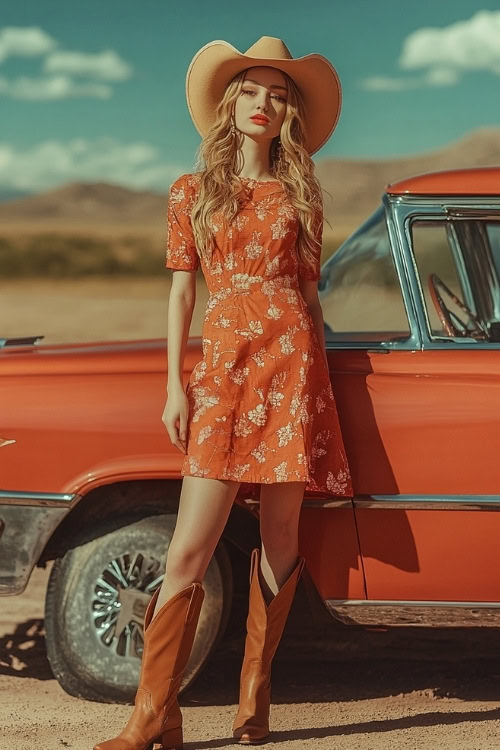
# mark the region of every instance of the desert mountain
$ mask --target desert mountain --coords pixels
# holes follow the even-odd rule
[[[39,222],[44,219],[52,226],[59,220],[91,223],[95,221],[99,224],[108,223],[142,224],[165,210],[165,196],[151,191],[140,191],[101,181],[94,183],[71,182],[62,187],[20,199],[12,200],[0,204],[0,220],[4,221],[35,220]]]
[[[376,208],[386,185],[403,178],[432,171],[479,166],[489,166],[500,165],[500,128],[479,128],[443,148],[411,156],[388,159],[364,159],[360,160],[333,158],[327,158],[317,162],[316,173],[323,187],[332,197],[325,195],[325,214],[331,222],[345,224],[344,217],[357,219],[368,215]]]
[[[474,166],[500,165],[500,128],[479,128],[443,148],[416,155],[386,159],[360,159],[326,158],[317,162],[316,173],[325,191],[325,214],[332,225],[344,225],[359,221],[368,215],[378,204],[386,184],[408,176],[441,169]],[[39,226],[55,227],[61,223],[73,222],[79,226],[100,227],[110,224],[128,227],[161,224],[166,208],[166,195],[147,190],[135,190],[101,181],[94,183],[71,182],[62,187],[27,197],[0,202],[0,221],[4,224],[34,221]]]

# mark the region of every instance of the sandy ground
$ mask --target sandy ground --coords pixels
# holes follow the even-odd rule
[[[266,746],[287,749],[323,748],[330,750],[428,749],[437,750],[492,750],[500,745],[500,661],[498,657],[498,633],[493,629],[452,629],[431,631],[418,628],[367,631],[339,626],[333,623],[311,633],[307,639],[295,629],[287,629],[273,663],[273,704],[271,710],[271,739]],[[0,750],[91,750],[95,742],[112,737],[120,731],[131,712],[131,707],[84,701],[67,695],[53,677],[45,655],[43,621],[43,600],[49,568],[35,570],[26,591],[20,596],[1,598],[0,621]],[[232,747],[230,727],[236,708],[242,640],[239,636],[234,640],[224,639],[196,682],[180,696],[185,732],[185,750]]]
[[[35,279],[0,281],[0,337],[16,337],[43,335],[40,344],[123,339],[165,338],[167,334],[167,314],[170,277],[167,270],[156,278],[109,278],[98,278],[62,280]],[[206,286],[200,274],[196,304],[191,329],[191,335],[198,335],[201,330],[202,316],[207,297]]]

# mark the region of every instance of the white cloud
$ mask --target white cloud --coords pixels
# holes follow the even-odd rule
[[[465,71],[484,71],[500,76],[500,11],[481,10],[467,20],[456,22],[444,28],[430,27],[422,28],[411,33],[403,42],[401,54],[397,62],[399,67],[404,70],[428,69],[421,75],[401,77],[389,76],[373,76],[363,79],[359,84],[368,91],[401,91],[419,87],[444,86],[456,85]]]
[[[36,27],[6,27],[0,30],[0,62],[11,56],[32,57],[46,54],[55,48],[58,44],[56,40],[41,29]]]
[[[458,72],[452,68],[440,67],[431,68],[425,75],[424,81],[430,85],[441,86],[445,86],[454,85],[458,83],[460,79]]]
[[[88,97],[106,99],[112,95],[112,89],[107,85],[93,82],[83,83],[76,83],[69,76],[60,75],[41,78],[31,78],[24,75],[11,80],[0,75],[0,93],[15,99],[36,100],[56,100],[72,98]]]
[[[74,75],[87,75],[105,80],[123,80],[129,78],[132,72],[131,66],[126,63],[114,50],[109,49],[97,54],[65,51],[55,51],[45,59],[43,69],[47,72],[62,72]]]
[[[455,85],[459,80],[458,74],[453,70],[449,68],[435,68],[428,71],[423,75],[419,76],[396,77],[376,76],[366,77],[362,82],[362,87],[371,91],[404,91],[419,88],[433,86],[446,86]]]
[[[394,78],[386,76],[371,76],[362,80],[361,84],[364,89],[371,91],[397,91],[406,90],[418,87],[421,84],[420,79],[414,78]]]
[[[71,181],[105,181],[139,189],[166,190],[168,186],[179,174],[189,170],[189,166],[162,163],[160,150],[155,146],[141,141],[125,144],[111,137],[104,136],[94,140],[78,137],[65,142],[54,139],[47,140],[27,149],[17,149],[9,144],[0,142],[0,186],[35,192],[57,187]]]
[[[8,79],[4,76],[0,77],[0,95],[8,96],[15,99],[36,100],[55,100],[79,97],[110,98],[113,90],[110,85],[106,85],[106,81],[122,81],[131,77],[133,68],[111,48],[97,53],[89,53],[81,51],[61,50],[58,42],[41,29],[36,27],[6,27],[0,30],[0,63],[12,56],[25,57],[43,57],[42,72],[46,75],[21,76]],[[71,76],[84,76],[91,80],[80,83],[74,82]]]
[[[500,11],[492,11],[482,10],[466,21],[460,21],[443,28],[424,28],[410,34],[404,42],[402,52],[398,63],[402,69],[413,69],[425,67],[443,66],[462,71],[484,70],[497,73],[500,65]]]

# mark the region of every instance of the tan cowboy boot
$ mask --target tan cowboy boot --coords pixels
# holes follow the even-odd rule
[[[271,663],[283,632],[299,578],[305,563],[305,558],[298,556],[296,566],[267,607],[259,580],[260,550],[256,547],[251,553],[249,605],[245,650],[240,679],[239,708],[232,725],[233,737],[238,740],[238,744],[257,744],[265,741],[269,733]]]
[[[160,589],[156,589],[147,607],[144,623],[144,647],[142,657],[140,678],[133,711],[126,726],[117,737],[94,745],[94,750],[152,750],[155,742],[164,750],[183,750],[182,715],[177,700],[177,695],[185,668],[191,652],[205,591],[200,582],[194,582],[169,598],[152,617]]]

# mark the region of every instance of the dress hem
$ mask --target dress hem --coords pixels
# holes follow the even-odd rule
[[[306,482],[305,491],[327,494],[332,497],[352,497],[352,492],[347,491],[345,492],[334,491],[326,486],[319,486],[314,481],[307,477],[283,480],[275,480],[263,477],[257,478],[246,478],[237,479],[236,477],[222,476],[215,476],[207,474],[197,473],[193,473],[181,471],[181,476],[191,476],[200,478],[217,479],[223,481],[238,481],[242,484],[264,484],[268,485],[273,484],[286,484],[292,482]]]

